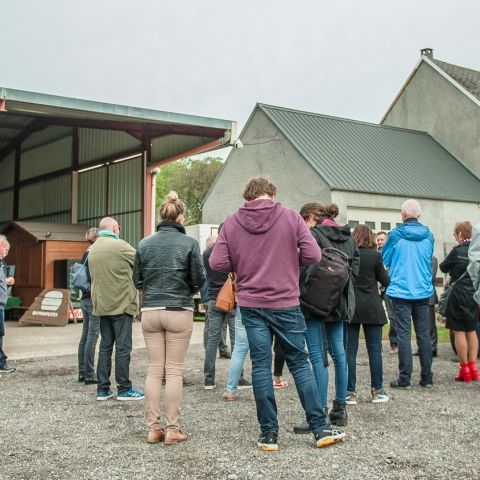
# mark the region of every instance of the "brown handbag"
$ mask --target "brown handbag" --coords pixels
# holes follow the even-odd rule
[[[224,312],[229,312],[235,308],[235,302],[236,294],[235,281],[233,273],[229,273],[227,279],[224,284],[220,290],[216,300],[216,308]]]

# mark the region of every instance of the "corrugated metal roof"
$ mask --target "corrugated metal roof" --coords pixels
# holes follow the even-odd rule
[[[425,133],[300,111],[279,107],[260,104],[258,106],[272,121],[333,190],[344,190],[413,197],[443,199],[473,202],[480,202],[480,180],[429,135]]]
[[[475,97],[480,100],[480,72],[475,70],[455,65],[432,58],[430,60],[443,70],[447,74]]]
[[[7,232],[12,228],[19,228],[27,232],[38,240],[55,240],[78,241],[85,241],[85,234],[89,227],[88,225],[80,224],[61,224],[41,222],[12,221],[4,225],[0,229],[0,233]]]

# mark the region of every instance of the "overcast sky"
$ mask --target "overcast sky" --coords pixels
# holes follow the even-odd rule
[[[479,39],[480,2],[476,0],[362,0],[327,1],[313,0],[172,0],[83,0],[79,2],[64,0],[2,0],[0,7],[0,86],[45,93],[235,120],[243,127],[256,102],[260,102],[373,122],[378,121],[419,59],[419,49],[431,46],[437,59],[480,70]]]

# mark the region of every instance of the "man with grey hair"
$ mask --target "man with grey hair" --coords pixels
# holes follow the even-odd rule
[[[390,232],[382,250],[382,255],[385,266],[390,269],[390,282],[385,294],[391,299],[394,314],[398,339],[399,374],[398,378],[390,383],[391,388],[406,389],[411,389],[412,360],[411,341],[411,318],[413,322],[418,346],[421,369],[420,385],[426,388],[433,387],[432,360],[432,347],[429,331],[429,300],[433,293],[431,262],[433,253],[434,238],[429,228],[421,224],[418,220],[421,214],[420,203],[412,198],[403,203],[401,213],[403,224],[394,229]]]
[[[10,248],[10,244],[4,235],[0,235],[0,373],[11,373],[15,371],[15,368],[7,366],[7,357],[3,350],[3,338],[5,334],[4,316],[5,308],[8,296],[8,287],[14,284],[14,277],[7,277],[5,269],[6,265],[3,259],[7,256]]]
[[[135,250],[132,246],[119,238],[120,227],[115,219],[110,217],[104,217],[99,224],[98,238],[92,246],[89,253],[88,264],[91,277],[91,295],[93,307],[93,314],[100,317],[100,327],[101,337],[97,371],[97,400],[107,400],[113,396],[110,380],[112,361],[111,356],[115,345],[115,374],[118,392],[116,400],[138,400],[144,398],[144,393],[133,388],[129,376],[130,357],[132,348],[132,321],[138,310],[138,294],[132,280]]]

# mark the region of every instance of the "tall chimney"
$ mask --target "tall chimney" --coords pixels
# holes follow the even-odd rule
[[[433,49],[431,48],[424,48],[420,50],[421,54],[421,56],[425,56],[433,59]]]

